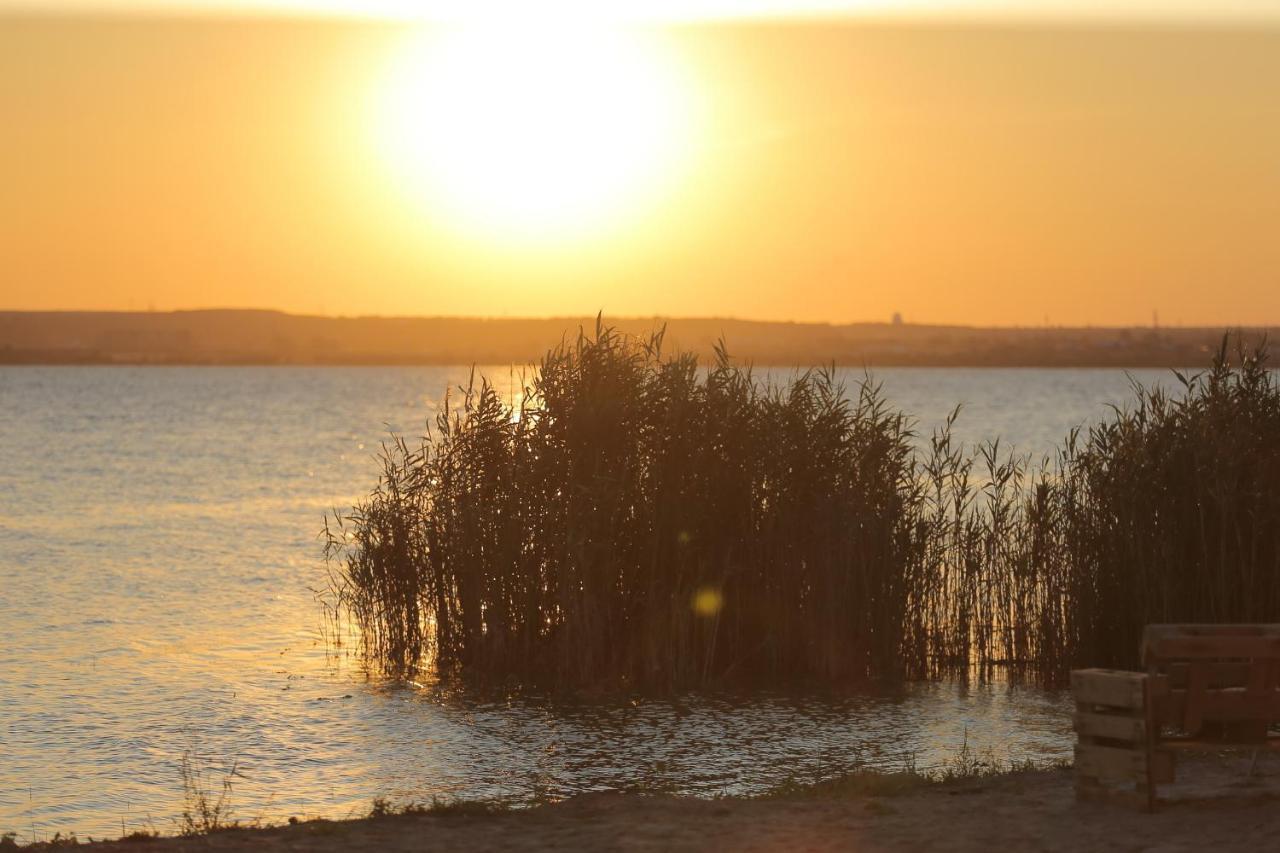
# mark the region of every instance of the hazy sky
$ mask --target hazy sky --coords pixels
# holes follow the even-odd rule
[[[1280,5],[1273,0],[1055,0],[542,0],[536,4],[523,0],[0,0],[0,9],[36,9],[44,11],[190,11],[194,10],[376,15],[403,18],[454,18],[493,14],[561,13],[634,19],[689,19],[755,16],[856,15],[872,14],[1018,16],[1043,18],[1122,17],[1280,18]]]
[[[102,309],[237,306],[333,313],[509,315],[710,315],[832,321],[886,319],[897,310],[914,321],[1005,324],[1150,323],[1280,323],[1280,29],[1238,23],[1190,26],[717,24],[647,28],[626,47],[536,29],[490,37],[483,30],[440,50],[416,28],[385,22],[71,16],[0,18],[0,309]],[[1127,8],[1261,10],[1273,3],[1152,2]]]

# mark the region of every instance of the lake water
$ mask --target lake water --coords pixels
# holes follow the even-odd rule
[[[499,797],[519,801],[591,790],[647,786],[703,795],[760,791],[786,779],[818,779],[858,766],[935,765],[967,745],[1003,758],[1051,759],[1069,754],[1070,735],[1064,695],[1002,686],[912,685],[893,695],[837,698],[787,695],[720,696],[567,704],[531,697],[470,696],[369,681],[353,663],[328,657],[311,588],[324,583],[317,536],[326,509],[348,506],[375,482],[373,454],[388,428],[417,435],[446,387],[465,380],[466,368],[228,368],[0,367],[0,831],[48,839],[56,831],[103,836],[150,826],[170,832],[185,803],[180,768],[186,754],[214,789],[234,762],[232,804],[239,819],[350,815],[367,811],[372,798]],[[884,369],[876,373],[893,402],[918,416],[925,432],[963,402],[957,435],[968,442],[997,437],[1035,454],[1050,451],[1071,426],[1095,419],[1129,396],[1129,375],[1119,370]],[[1160,371],[1137,371],[1134,377],[1148,383],[1168,378]]]

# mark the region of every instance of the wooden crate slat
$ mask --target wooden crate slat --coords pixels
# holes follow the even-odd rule
[[[1142,709],[1146,674],[1102,669],[1074,670],[1071,674],[1071,685],[1077,703],[1134,709]]]
[[[1206,748],[1206,742],[1201,739],[1170,737],[1160,739],[1160,749],[1172,752],[1182,751],[1203,752]],[[1280,750],[1280,737],[1270,736],[1262,742],[1241,744],[1246,747],[1271,750]],[[1232,744],[1215,743],[1211,746],[1219,747]]]
[[[1077,744],[1074,755],[1075,772],[1101,780],[1141,782],[1146,780],[1146,757],[1144,752],[1137,750],[1121,750],[1086,744]]]
[[[1249,680],[1254,666],[1260,663],[1266,666],[1266,661],[1245,662],[1241,661],[1209,661],[1204,662],[1208,669],[1208,686],[1212,689],[1244,686]],[[1187,686],[1191,662],[1175,662],[1159,667],[1168,676],[1170,687],[1183,689]]]
[[[1280,658],[1280,636],[1224,636],[1216,637],[1194,636],[1172,636],[1155,639],[1148,647],[1144,658],[1149,661],[1154,660],[1174,661],[1181,660]]]
[[[1207,700],[1208,676],[1207,662],[1198,661],[1191,664],[1186,692],[1181,725],[1184,730],[1191,733],[1198,733],[1203,725],[1205,705]]]
[[[1155,623],[1144,626],[1144,639],[1177,636],[1271,636],[1280,637],[1280,623]]]
[[[1206,624],[1164,625],[1157,624],[1145,626],[1140,650],[1144,659],[1151,652],[1156,643],[1168,640],[1180,639],[1249,638],[1280,639],[1280,624],[1238,624],[1234,625]]]
[[[1140,717],[1080,711],[1074,715],[1074,729],[1081,737],[1094,737],[1133,742],[1139,745],[1145,744],[1146,732],[1146,722]]]
[[[1201,720],[1227,722],[1254,719],[1280,720],[1280,693],[1275,692],[1250,695],[1243,687],[1206,691],[1201,701]],[[1171,690],[1168,694],[1157,699],[1155,703],[1156,719],[1160,724],[1182,726],[1186,718],[1187,690]]]
[[[1252,662],[1245,680],[1246,692],[1252,695],[1262,695],[1274,688],[1271,681],[1272,661],[1264,659],[1259,659]]]

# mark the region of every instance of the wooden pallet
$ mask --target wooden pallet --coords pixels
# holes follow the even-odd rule
[[[1076,702],[1074,725],[1077,736],[1075,752],[1076,794],[1078,799],[1131,802],[1152,810],[1156,801],[1156,785],[1174,781],[1173,753],[1157,748],[1158,731],[1154,720],[1153,679],[1145,673],[1100,669],[1072,671],[1071,682]]]
[[[1268,746],[1268,726],[1280,719],[1280,625],[1258,624],[1254,625],[1150,625],[1145,628],[1141,650],[1143,662],[1151,676],[1166,676],[1169,688],[1160,698],[1155,711],[1158,724],[1173,727],[1183,733],[1179,740],[1188,744],[1211,740],[1221,742]]]
[[[1152,810],[1156,803],[1156,786],[1174,781],[1174,750],[1214,748],[1228,744],[1280,749],[1280,738],[1269,737],[1269,726],[1280,721],[1280,624],[1253,625],[1149,625],[1144,632],[1141,653],[1146,672],[1087,669],[1072,672],[1072,686],[1078,706],[1075,715],[1077,796],[1081,799],[1131,799]]]

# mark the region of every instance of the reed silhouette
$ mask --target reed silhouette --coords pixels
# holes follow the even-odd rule
[[[857,684],[871,680],[986,675],[1001,666],[1018,676],[1057,682],[1074,664],[1132,664],[1141,627],[1147,621],[1229,621],[1274,618],[1280,598],[1280,397],[1261,348],[1230,360],[1226,341],[1206,374],[1180,377],[1182,396],[1135,387],[1135,402],[1085,433],[1072,432],[1055,458],[1036,463],[991,444],[966,450],[951,438],[955,414],[925,442],[917,442],[910,417],[892,408],[870,376],[847,388],[830,368],[804,371],[782,386],[762,381],[719,348],[709,370],[690,353],[663,354],[661,332],[639,341],[601,325],[549,353],[511,406],[481,377],[444,402],[434,429],[415,446],[398,437],[384,446],[382,477],[369,498],[325,525],[333,614],[351,616],[369,662],[396,677],[430,666],[438,675],[562,687],[619,687],[664,690],[719,684]]]

